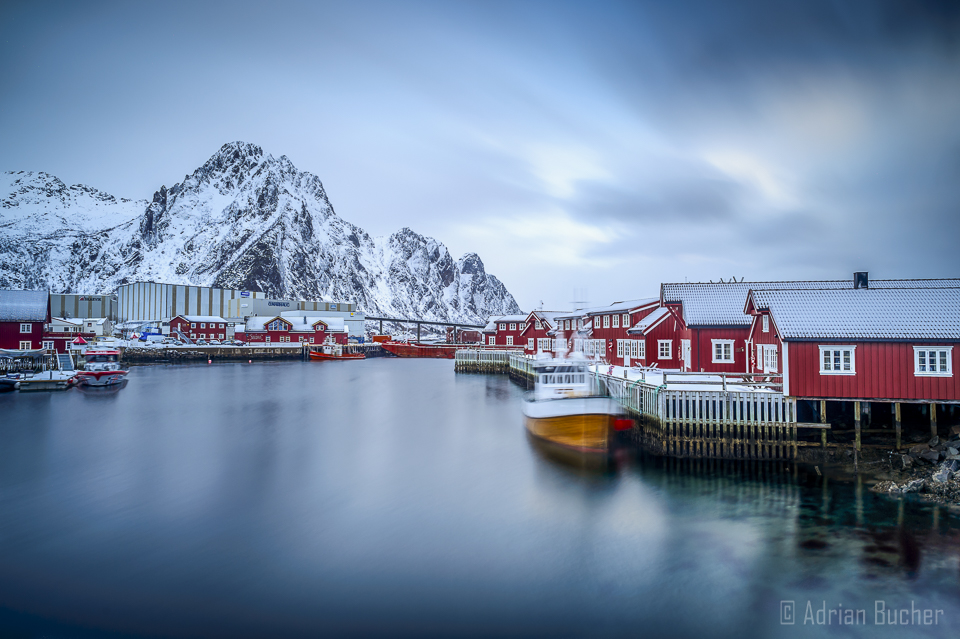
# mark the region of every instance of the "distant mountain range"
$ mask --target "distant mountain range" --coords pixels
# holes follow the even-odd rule
[[[365,231],[337,216],[318,177],[298,170],[285,155],[275,159],[256,145],[238,142],[225,145],[202,166],[170,188],[161,187],[150,200],[124,200],[83,185],[67,186],[51,174],[7,171],[0,178],[0,288],[48,289],[54,292],[109,292],[125,282],[150,281],[256,290],[277,298],[353,301],[366,313],[480,323],[490,315],[520,313],[516,300],[496,277],[486,273],[480,257],[472,252],[455,261],[442,243],[404,228],[387,237],[370,237]]]

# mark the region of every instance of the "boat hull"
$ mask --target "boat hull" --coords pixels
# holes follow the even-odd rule
[[[618,405],[609,397],[573,397],[538,401],[527,401],[524,405],[525,428],[533,436],[574,451],[587,454],[605,454],[610,451],[615,432],[614,424],[621,412]]]
[[[85,371],[78,373],[78,383],[85,386],[95,387],[108,386],[122,383],[127,377],[128,371],[120,370],[112,371]]]
[[[319,361],[330,360],[360,360],[365,359],[365,355],[361,353],[353,354],[333,355],[311,351],[309,354],[311,360]]]
[[[412,358],[437,358],[454,359],[456,351],[464,346],[460,345],[430,345],[412,344],[396,342],[382,342],[381,347],[399,357]]]

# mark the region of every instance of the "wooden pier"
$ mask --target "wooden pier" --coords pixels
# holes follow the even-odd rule
[[[798,447],[812,444],[798,440],[798,430],[809,427],[823,429],[822,425],[797,422],[796,400],[783,396],[780,376],[773,375],[740,375],[722,374],[708,375],[657,371],[658,383],[627,379],[597,372],[591,375],[595,392],[615,398],[636,421],[635,436],[641,446],[652,453],[678,458],[786,461],[796,459]],[[456,352],[455,370],[459,372],[506,373],[526,387],[533,383],[533,357],[515,352],[482,351],[465,349]]]

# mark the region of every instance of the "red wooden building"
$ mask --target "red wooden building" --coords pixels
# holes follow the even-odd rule
[[[311,316],[253,316],[248,318],[242,332],[237,332],[237,338],[252,344],[262,343],[267,344],[301,343],[314,344],[322,344],[330,336],[337,344],[347,344],[348,334],[343,318],[333,317],[312,317]]]
[[[867,287],[837,289],[779,290],[752,290],[747,297],[745,311],[751,319],[749,338],[754,346],[751,361],[753,372],[783,372],[785,396],[808,399],[949,403],[960,403],[960,380],[956,373],[960,360],[960,286],[960,280],[887,280],[870,283]]]
[[[594,349],[598,354],[602,351],[601,358],[608,363],[618,366],[629,366],[643,363],[644,349],[635,336],[627,332],[637,323],[659,307],[659,298],[642,298],[618,302],[607,306],[589,309],[584,312],[584,325],[589,328],[589,339],[596,340]]]
[[[206,316],[180,315],[170,320],[170,333],[174,335],[178,333],[182,334],[193,340],[201,339],[208,340],[214,339],[221,340],[226,339],[227,329],[227,323],[224,318],[217,316]]]
[[[525,354],[549,353],[553,357],[555,347],[554,332],[557,327],[557,317],[562,312],[536,310],[529,313],[524,322],[520,335],[520,342],[524,349]]]
[[[525,327],[525,322],[528,315],[504,315],[500,316],[492,316],[482,331],[485,344],[489,345],[522,347],[521,334]]]
[[[30,350],[42,348],[44,325],[51,321],[49,292],[43,291],[0,290],[0,348],[14,350]]]
[[[44,329],[42,342],[43,348],[60,353],[69,352],[71,343],[78,337],[82,337],[87,344],[95,341],[96,337],[95,333],[91,331],[84,332],[84,319],[71,320],[53,317],[49,323],[44,325]]]

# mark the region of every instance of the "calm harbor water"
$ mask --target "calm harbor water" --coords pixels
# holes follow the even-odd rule
[[[542,453],[525,435],[520,415],[521,390],[504,376],[454,375],[452,361],[373,359],[360,362],[274,363],[138,367],[120,392],[11,393],[0,395],[0,635],[64,637],[111,636],[519,636],[956,637],[960,626],[960,518],[941,507],[875,495],[851,478],[823,478],[801,467],[688,465],[627,452],[607,471],[571,468]],[[849,610],[864,610],[861,625],[841,625]],[[933,624],[911,611],[931,609]],[[892,619],[920,625],[890,626]]]

